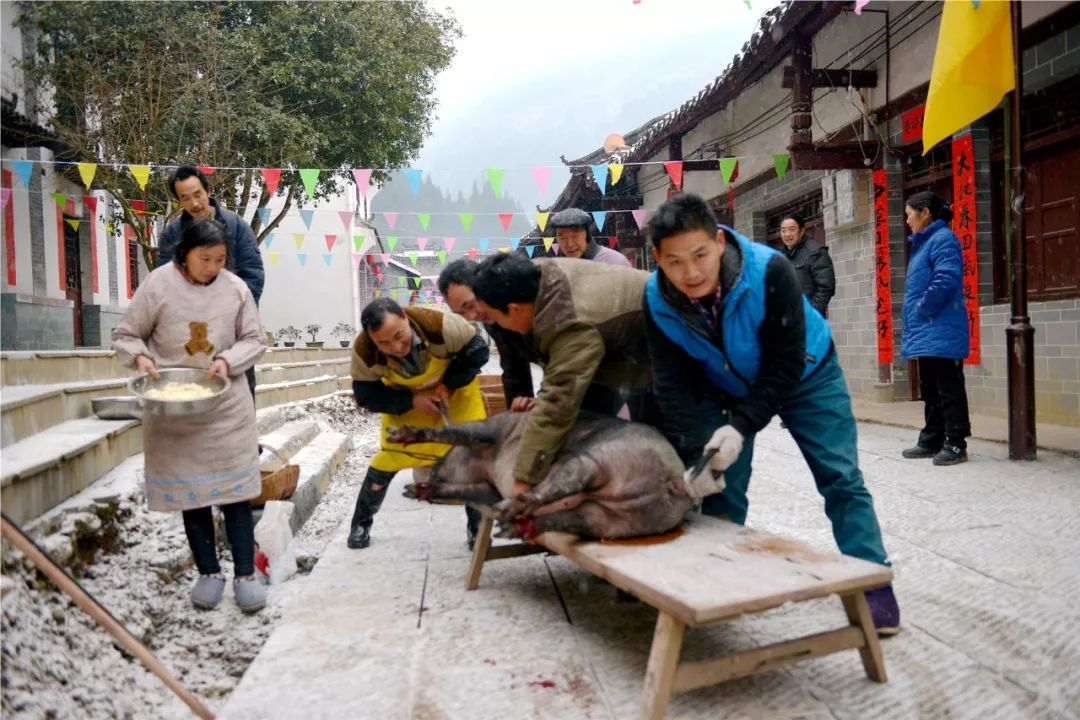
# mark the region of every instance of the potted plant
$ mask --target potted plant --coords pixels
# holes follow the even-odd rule
[[[291,325],[282,329],[278,332],[278,336],[285,346],[290,348],[295,346],[296,341],[300,339],[301,335],[300,330]]]
[[[331,335],[339,339],[339,343],[342,348],[347,348],[355,334],[355,332],[351,324],[344,322],[338,322],[331,331]]]
[[[306,326],[304,330],[307,334],[311,335],[311,341],[307,343],[307,347],[316,348],[321,348],[324,342],[316,340],[317,334],[321,330],[321,326],[317,324],[311,324]]]

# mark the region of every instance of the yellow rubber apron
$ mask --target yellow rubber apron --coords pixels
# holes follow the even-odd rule
[[[407,425],[425,428],[444,426],[441,418],[413,409],[399,415],[383,414],[381,419],[380,450],[371,461],[370,467],[378,471],[395,473],[403,469],[428,467],[450,450],[451,446],[439,443],[419,443],[406,446],[388,442],[388,434],[391,428]],[[451,393],[448,413],[450,420],[453,424],[483,420],[486,416],[478,379]],[[429,356],[426,371],[414,377],[406,377],[399,374],[392,368],[382,382],[389,386],[414,390],[432,389],[440,383],[450,361]]]

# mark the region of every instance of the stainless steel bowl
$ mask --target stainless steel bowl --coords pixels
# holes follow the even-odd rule
[[[108,397],[91,398],[92,411],[97,418],[108,420],[117,420],[140,419],[144,413],[136,396],[108,396]]]
[[[128,388],[137,398],[145,414],[160,416],[187,416],[203,414],[213,409],[229,390],[231,384],[229,380],[219,376],[207,377],[207,371],[202,369],[182,368],[164,368],[159,370],[160,378],[156,380],[147,374],[137,376],[128,381]],[[148,390],[164,387],[168,382],[185,383],[195,383],[209,388],[215,392],[212,396],[196,400],[166,401],[148,398],[144,395]]]

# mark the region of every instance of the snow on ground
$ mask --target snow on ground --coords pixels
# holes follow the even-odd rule
[[[211,612],[193,609],[187,596],[196,578],[180,515],[148,512],[135,474],[141,469],[141,456],[136,456],[104,479],[114,499],[116,533],[90,533],[114,541],[84,565],[77,552],[67,565],[86,589],[155,654],[182,682],[217,712],[265,642],[288,599],[301,591],[307,575],[301,574],[281,585],[268,587],[268,606],[254,616],[241,613],[232,600],[231,582],[220,606]],[[3,556],[1,715],[5,718],[188,718],[191,713],[158,678],[114,644],[110,636],[34,569],[18,552],[7,548]],[[364,469],[377,446],[378,416],[356,411],[352,398],[341,394],[306,408],[290,409],[290,414],[308,414],[324,427],[353,435],[354,448],[328,488],[322,502],[296,538],[302,568],[310,570],[334,530],[351,513]],[[48,551],[62,553],[68,537],[81,535],[75,519],[95,525],[98,517],[67,503],[67,514],[52,513],[52,524],[66,523],[66,528],[48,537],[34,537]],[[232,563],[227,547],[220,550],[225,577],[232,578]]]

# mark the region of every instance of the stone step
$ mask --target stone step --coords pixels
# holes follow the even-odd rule
[[[84,350],[70,351],[16,351],[0,353],[0,385],[52,384],[129,377],[133,372],[122,368],[111,350]],[[267,350],[259,363],[276,365],[349,358],[349,348],[280,348],[274,347]]]
[[[271,432],[260,436],[260,443],[265,447],[260,458],[260,469],[264,471],[272,471],[280,467],[282,463],[275,454],[266,448],[273,448],[287,460],[293,456],[312,441],[321,432],[316,422],[300,420],[285,423]]]
[[[339,390],[351,387],[351,380],[347,377],[340,377],[333,375],[324,375],[319,377],[303,380],[256,386],[256,406],[260,408],[303,400],[333,393]]]
[[[347,435],[332,431],[320,433],[292,456],[289,462],[300,466],[299,478],[296,490],[290,500],[295,506],[290,522],[294,534],[304,525],[314,512],[327,488],[334,473],[343,464],[348,453],[352,448],[351,439]],[[254,512],[256,523],[261,515],[261,509]]]
[[[0,447],[5,447],[68,420],[92,416],[91,400],[98,397],[130,395],[126,388],[127,378],[119,376],[125,371],[114,359],[114,374],[112,378],[45,385],[13,385],[0,388]],[[272,393],[269,400],[262,400],[259,407],[263,407],[305,397],[303,387],[305,383],[330,376],[348,377],[349,369],[347,357],[257,366],[257,382],[262,385],[271,385],[280,390],[283,383],[300,383],[288,386],[289,391]],[[283,401],[274,398],[286,397]]]

